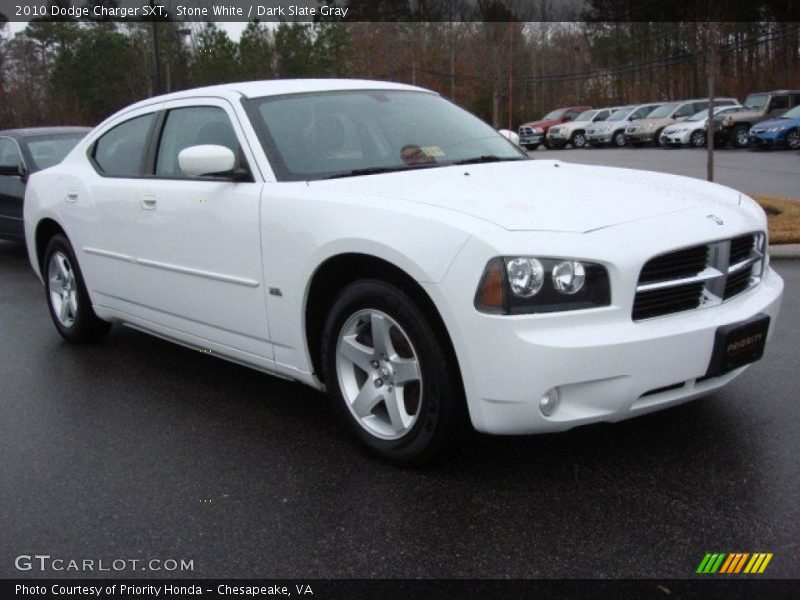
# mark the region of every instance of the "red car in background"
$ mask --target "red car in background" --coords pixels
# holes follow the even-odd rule
[[[555,125],[574,120],[578,115],[585,110],[593,109],[591,106],[574,106],[558,108],[552,111],[539,120],[526,123],[519,127],[519,134],[520,140],[519,144],[527,150],[536,150],[541,143],[546,143],[546,134],[550,127]]]

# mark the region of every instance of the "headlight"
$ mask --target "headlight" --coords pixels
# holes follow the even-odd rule
[[[766,131],[769,132],[779,132],[784,130],[786,128],[782,126],[775,126],[777,127],[772,127],[767,129]]]
[[[611,297],[608,273],[605,267],[596,263],[571,259],[522,256],[493,258],[487,265],[480,281],[474,302],[478,311],[499,314],[521,314],[554,312],[594,308],[610,305]]]
[[[543,128],[539,127],[534,127],[532,130],[533,134],[541,134],[544,132]]]

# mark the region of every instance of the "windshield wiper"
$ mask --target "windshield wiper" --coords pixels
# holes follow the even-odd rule
[[[368,175],[409,170],[424,168],[428,168],[441,165],[434,163],[429,164],[425,164],[401,166],[402,165],[379,167],[371,167],[355,169],[348,171],[331,175],[323,178],[326,179],[331,179],[355,176]]]
[[[481,156],[455,161],[448,164],[457,165],[462,165],[484,163],[499,162],[508,161],[527,160],[522,157],[516,158],[508,157],[503,158],[495,155],[483,155]]]

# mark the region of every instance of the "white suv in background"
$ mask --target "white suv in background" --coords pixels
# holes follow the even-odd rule
[[[85,137],[60,164],[30,177],[24,211],[29,260],[42,281],[54,325],[63,338],[74,343],[100,340],[115,322],[330,393],[347,429],[369,450],[396,463],[420,463],[454,440],[467,422],[484,433],[509,434],[559,431],[587,423],[627,419],[719,390],[761,356],[779,310],[784,282],[768,265],[766,215],[752,199],[723,186],[671,175],[531,159],[490,126],[432,92],[411,86],[376,81],[299,79],[227,84],[147,99],[113,115]]]

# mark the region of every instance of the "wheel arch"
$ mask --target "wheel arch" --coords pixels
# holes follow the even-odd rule
[[[461,382],[458,360],[453,343],[443,319],[433,300],[418,281],[404,269],[385,259],[370,254],[355,252],[346,252],[329,257],[319,265],[312,275],[306,296],[303,316],[306,342],[313,370],[322,382],[322,330],[329,311],[342,288],[349,284],[362,279],[376,279],[392,283],[409,295],[429,320],[459,375],[459,382]]]
[[[69,239],[65,230],[54,218],[46,217],[40,220],[36,226],[34,238],[35,264],[38,267],[40,278],[44,278],[44,268],[43,264],[45,252],[50,239],[57,234],[62,234]]]

